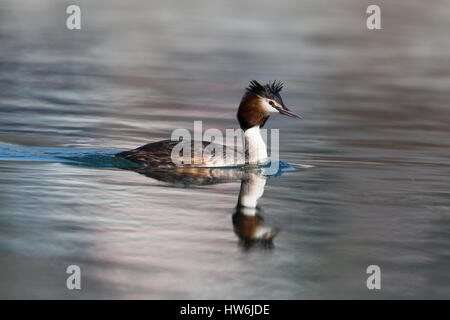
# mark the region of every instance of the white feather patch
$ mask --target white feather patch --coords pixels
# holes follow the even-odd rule
[[[269,113],[278,113],[279,111],[271,105],[270,105],[269,101],[265,99],[261,99],[261,103],[265,111]]]

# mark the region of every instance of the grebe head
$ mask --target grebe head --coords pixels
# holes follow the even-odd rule
[[[279,81],[274,81],[265,85],[262,85],[255,80],[252,80],[243,97],[240,104],[237,115],[238,120],[242,129],[245,130],[256,126],[263,127],[263,126],[271,114],[278,113],[295,118],[301,118],[301,117],[292,112],[285,106],[280,94],[283,87],[283,83]]]

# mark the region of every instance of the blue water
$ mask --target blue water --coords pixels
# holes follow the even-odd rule
[[[125,159],[123,159],[110,156],[120,151],[115,150],[85,149],[66,148],[46,147],[29,147],[4,144],[0,144],[0,161],[18,161],[41,162],[55,162],[97,168],[107,168],[111,167],[118,168],[136,168],[141,166]]]
[[[144,167],[141,165],[122,158],[113,157],[111,156],[122,151],[118,150],[82,149],[54,147],[29,147],[6,144],[0,144],[0,161],[14,161],[37,162],[54,162],[96,168],[109,168],[130,169]],[[269,162],[264,165],[259,167],[265,176],[280,176],[285,172],[298,170],[287,163],[282,161],[278,161],[278,170],[274,173],[264,169],[271,167],[272,163]],[[249,167],[239,166],[237,167],[223,167],[224,169],[237,170],[244,170]]]

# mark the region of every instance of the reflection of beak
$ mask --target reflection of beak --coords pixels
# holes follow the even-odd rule
[[[292,112],[288,109],[285,107],[283,108],[278,108],[279,113],[293,118],[297,118],[301,119],[302,117]]]

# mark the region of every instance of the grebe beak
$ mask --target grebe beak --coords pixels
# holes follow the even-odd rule
[[[285,106],[284,108],[280,108],[278,109],[279,113],[290,117],[295,118],[302,119],[302,117],[292,112],[288,109]]]

